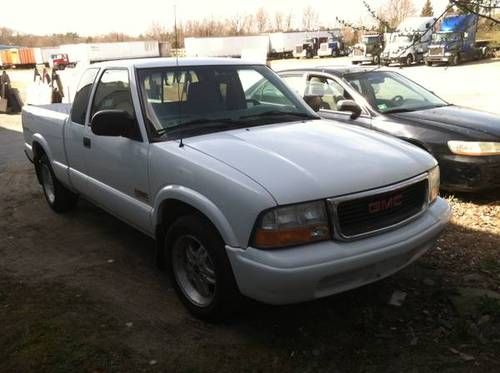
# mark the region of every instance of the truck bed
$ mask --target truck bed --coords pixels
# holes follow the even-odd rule
[[[30,105],[23,106],[22,116],[22,120],[25,148],[28,157],[33,160],[33,153],[32,146],[35,137],[40,142],[52,162],[54,171],[60,180],[66,180],[67,175],[64,168],[67,164],[66,155],[64,149],[64,126],[68,119],[71,108],[71,104],[66,104],[62,104],[39,105],[40,106]]]

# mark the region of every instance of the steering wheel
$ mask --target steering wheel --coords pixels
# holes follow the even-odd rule
[[[255,99],[251,98],[247,98],[246,101],[248,103],[253,103],[255,107],[256,106],[261,104],[261,102]]]
[[[391,102],[395,105],[393,106],[398,106],[402,104],[404,100],[404,99],[401,95],[398,95],[394,96],[391,100]]]

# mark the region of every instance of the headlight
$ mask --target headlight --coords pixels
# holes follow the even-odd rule
[[[278,207],[265,212],[258,220],[254,235],[253,243],[255,247],[263,249],[283,247],[304,244],[326,240],[331,238],[329,223],[324,200],[314,202]]]
[[[462,141],[448,141],[448,146],[452,153],[459,155],[478,156],[500,155],[500,142],[484,142]]]
[[[439,192],[440,184],[440,173],[439,166],[435,167],[429,171],[428,175],[429,189],[429,194],[428,196],[429,204],[435,201],[438,196]]]
[[[444,56],[450,56],[453,54],[450,52],[446,52],[445,51]]]

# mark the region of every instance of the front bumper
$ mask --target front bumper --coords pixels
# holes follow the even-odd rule
[[[447,63],[451,60],[452,56],[436,55],[429,56],[429,55],[425,57],[425,61],[429,63]]]
[[[441,185],[442,189],[453,191],[474,192],[485,190],[489,190],[500,189],[500,156],[463,156],[450,154],[438,157],[441,173]]]
[[[439,197],[419,218],[395,230],[382,234],[357,241],[347,242],[330,241],[287,249],[266,251],[250,248],[244,250],[230,247],[226,248],[238,286],[242,294],[259,301],[271,304],[290,304],[320,298],[362,286],[388,276],[400,270],[421,256],[433,246],[436,239],[449,221],[451,210],[447,202]]]
[[[405,62],[406,58],[407,57],[399,56],[381,56],[381,62],[384,64],[389,64],[396,63],[400,64]]]

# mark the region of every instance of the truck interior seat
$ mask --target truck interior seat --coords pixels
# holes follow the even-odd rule
[[[187,91],[187,105],[190,111],[196,113],[206,113],[217,112],[223,110],[223,104],[221,94],[215,83],[211,81],[200,81],[189,84]]]

